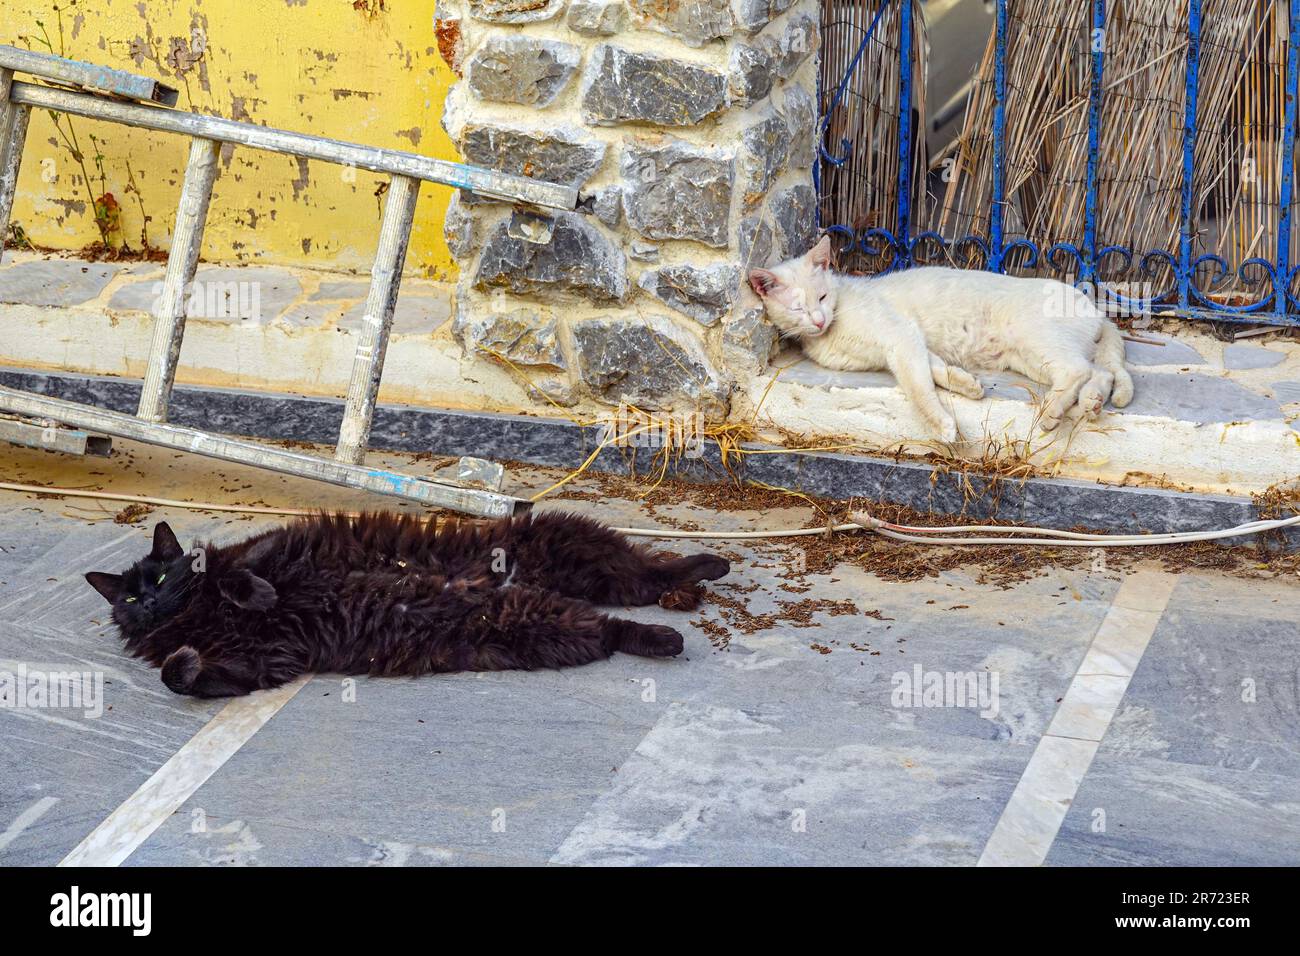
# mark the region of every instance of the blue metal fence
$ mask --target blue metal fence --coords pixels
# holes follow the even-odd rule
[[[1018,266],[1035,270],[1042,261],[1048,270],[1098,289],[1105,263],[1121,261],[1118,271],[1128,273],[1135,266],[1147,280],[1163,276],[1172,284],[1148,296],[1131,298],[1111,290],[1108,299],[1134,311],[1172,310],[1183,316],[1259,324],[1300,325],[1300,301],[1293,290],[1300,265],[1292,265],[1291,237],[1300,42],[1300,0],[1280,0],[1289,5],[1285,109],[1281,148],[1280,218],[1271,258],[1251,257],[1233,267],[1217,253],[1194,253],[1198,222],[1194,184],[1204,0],[1185,0],[1187,12],[1180,222],[1178,251],[1156,248],[1141,253],[1098,236],[1098,180],[1106,57],[1105,42],[1092,42],[1089,86],[1084,234],[1080,243],[1056,242],[1044,252],[1028,237],[1007,238],[1005,229],[1008,0],[996,0],[995,21],[991,207],[988,211],[988,233],[947,238],[932,230],[913,231],[912,198],[913,11],[910,0],[881,0],[844,77],[824,108],[814,182],[821,196],[825,167],[842,167],[850,159],[853,143],[842,139],[836,155],[826,148],[827,129],[866,50],[875,37],[884,12],[896,4],[900,21],[899,65],[897,219],[894,229],[877,226],[860,230],[844,224],[823,225],[825,231],[843,238],[841,252],[853,249],[884,262],[885,271],[909,267],[921,259],[922,248],[974,252],[990,271],[1005,272],[1015,252]],[[1244,284],[1268,287],[1248,302],[1237,304],[1211,297],[1214,288],[1235,277]],[[1084,0],[1091,3],[1093,37],[1104,36],[1108,0]]]

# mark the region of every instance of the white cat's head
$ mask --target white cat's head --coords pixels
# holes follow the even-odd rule
[[[837,290],[833,275],[831,238],[827,234],[804,256],[785,261],[771,269],[753,269],[749,274],[750,284],[762,300],[769,318],[786,337],[811,338],[823,335],[830,326],[835,311]]]

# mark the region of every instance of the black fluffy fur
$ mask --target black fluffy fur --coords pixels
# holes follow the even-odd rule
[[[689,609],[699,601],[698,581],[718,579],[730,571],[727,560],[708,554],[686,557],[652,552],[595,521],[569,514],[547,513],[482,524],[461,523],[445,527],[411,516],[369,514],[357,519],[324,513],[230,546],[208,546],[187,555],[166,523],[156,525],[151,553],[122,574],[91,572],[85,578],[113,607],[113,619],[129,652],[161,668],[163,683],[177,693],[203,697],[235,696],[280,685],[309,672],[411,676],[437,672],[567,667],[606,658],[616,651],[655,657],[677,656],[683,648],[681,634],[669,627],[642,624],[606,615],[592,605],[650,605]]]

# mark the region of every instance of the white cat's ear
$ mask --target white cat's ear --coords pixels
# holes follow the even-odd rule
[[[814,267],[825,269],[831,268],[833,264],[833,253],[830,234],[827,234],[809,251],[809,260]]]
[[[760,298],[765,298],[773,291],[780,286],[780,280],[774,272],[766,269],[755,269],[750,271],[749,276],[751,286]]]

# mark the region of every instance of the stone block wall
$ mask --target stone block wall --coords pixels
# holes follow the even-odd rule
[[[815,0],[439,0],[436,23],[439,50],[460,78],[448,97],[443,124],[468,162],[580,187],[589,213],[560,213],[548,246],[509,236],[510,206],[461,193],[448,211],[445,234],[461,269],[454,329],[470,362],[503,355],[560,404],[630,402],[642,408],[726,417],[734,384],[767,365],[776,337],[745,280],[746,270],[803,252],[815,238],[815,198],[811,178],[818,117],[816,83],[819,13]]]

